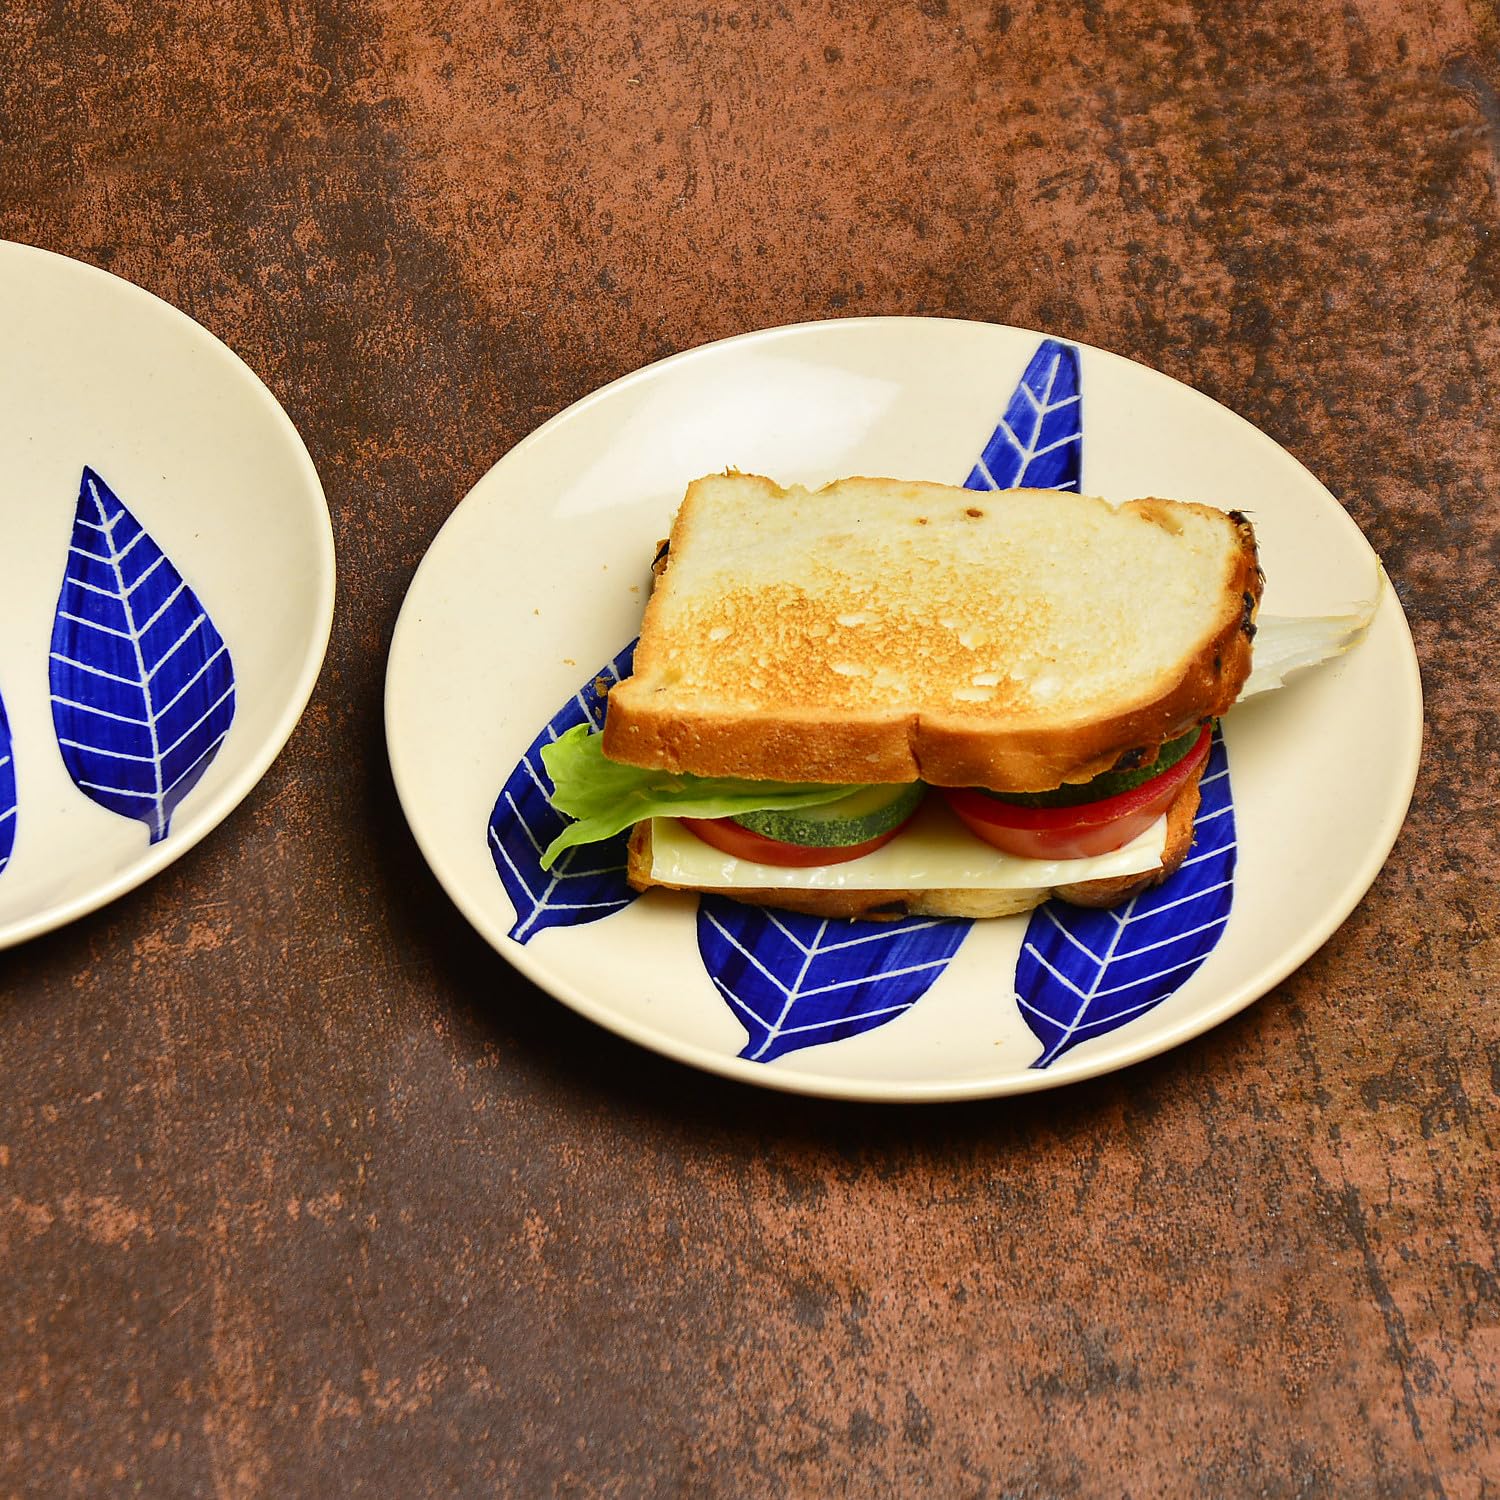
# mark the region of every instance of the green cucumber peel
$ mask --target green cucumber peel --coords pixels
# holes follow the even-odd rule
[[[1197,743],[1202,731],[1202,725],[1196,725],[1182,735],[1162,745],[1155,761],[1133,769],[1107,771],[1087,782],[1063,785],[1053,790],[1034,793],[1010,793],[987,792],[989,796],[1012,805],[1037,808],[1050,808],[1079,806],[1126,793],[1164,773],[1183,759]]]
[[[565,849],[610,838],[642,820],[657,816],[699,818],[730,817],[755,810],[808,808],[838,800],[860,789],[853,785],[830,785],[699,777],[631,766],[608,760],[602,753],[602,735],[580,724],[540,750],[541,760],[554,786],[551,804],[573,820],[549,844],[541,858],[541,867],[548,870]]]
[[[868,842],[902,825],[915,811],[927,791],[923,782],[902,784],[871,785],[829,804],[789,810],[759,810],[734,817],[735,822],[752,832],[781,842],[815,848],[840,848]]]

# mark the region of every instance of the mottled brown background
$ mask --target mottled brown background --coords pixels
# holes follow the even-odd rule
[[[323,680],[292,744],[241,810],[163,876],[99,914],[0,958],[0,1494],[751,1496],[1500,1496],[1500,953],[1496,933],[1496,439],[1492,407],[1500,339],[1498,20],[1482,0],[951,0],[728,4],[503,0],[20,4],[0,9],[0,233],[113,269],[187,310],[249,360],[298,422],[327,486],[342,566],[340,608]],[[797,319],[899,311],[1019,322],[1107,346],[1196,384],[1280,439],[1338,494],[1384,556],[1412,620],[1428,692],[1428,752],[1410,822],[1368,898],[1333,940],[1282,987],[1214,1034],[1118,1077],[1020,1101],[908,1110],[839,1107],[742,1090],[635,1051],[527,987],[467,929],[424,868],[392,797],[379,718],[385,652],[405,585],[443,518],[492,461],[548,415],[646,360],[719,336]]]

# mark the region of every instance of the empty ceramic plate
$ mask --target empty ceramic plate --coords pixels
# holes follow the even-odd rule
[[[0,243],[0,712],[0,948],[89,912],[156,873],[215,827],[258,781],[289,736],[311,693],[328,641],[335,591],[330,520],[314,465],[286,413],[241,360],[190,318],[136,286],[94,268],[31,247]]]

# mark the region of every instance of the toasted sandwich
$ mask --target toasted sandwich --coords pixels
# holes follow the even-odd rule
[[[630,676],[610,691],[602,736],[575,731],[546,752],[558,807],[577,819],[547,853],[632,826],[628,873],[632,885],[718,891],[742,900],[832,916],[1005,916],[1055,895],[1087,905],[1113,905],[1175,870],[1188,852],[1212,722],[1234,703],[1249,675],[1261,585],[1253,528],[1241,513],[1153,498],[1121,504],[1052,490],[979,492],[935,484],[855,477],[811,491],[729,471],[691,484],[658,565]]]

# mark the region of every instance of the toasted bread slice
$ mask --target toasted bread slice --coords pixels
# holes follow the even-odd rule
[[[1200,768],[1185,784],[1167,811],[1166,839],[1160,868],[1139,874],[1039,889],[1011,890],[922,889],[907,890],[716,888],[711,892],[743,902],[835,918],[894,919],[910,916],[989,918],[1025,913],[1054,895],[1082,907],[1113,907],[1165,879],[1181,865],[1191,847],[1199,799]],[[702,889],[676,886],[653,879],[651,822],[636,824],[628,845],[627,879],[635,889],[643,891],[654,886],[677,889]]]
[[[1252,528],[1242,516],[1199,505],[1147,498],[1122,505],[1056,491],[979,492],[933,484],[856,477],[813,491],[728,472],[693,482],[674,522],[667,558],[645,613],[633,674],[610,693],[603,749],[615,761],[703,775],[843,783],[910,781],[1032,792],[1090,778],[1132,751],[1149,758],[1164,740],[1232,705],[1250,669],[1250,640],[1261,587]]]

